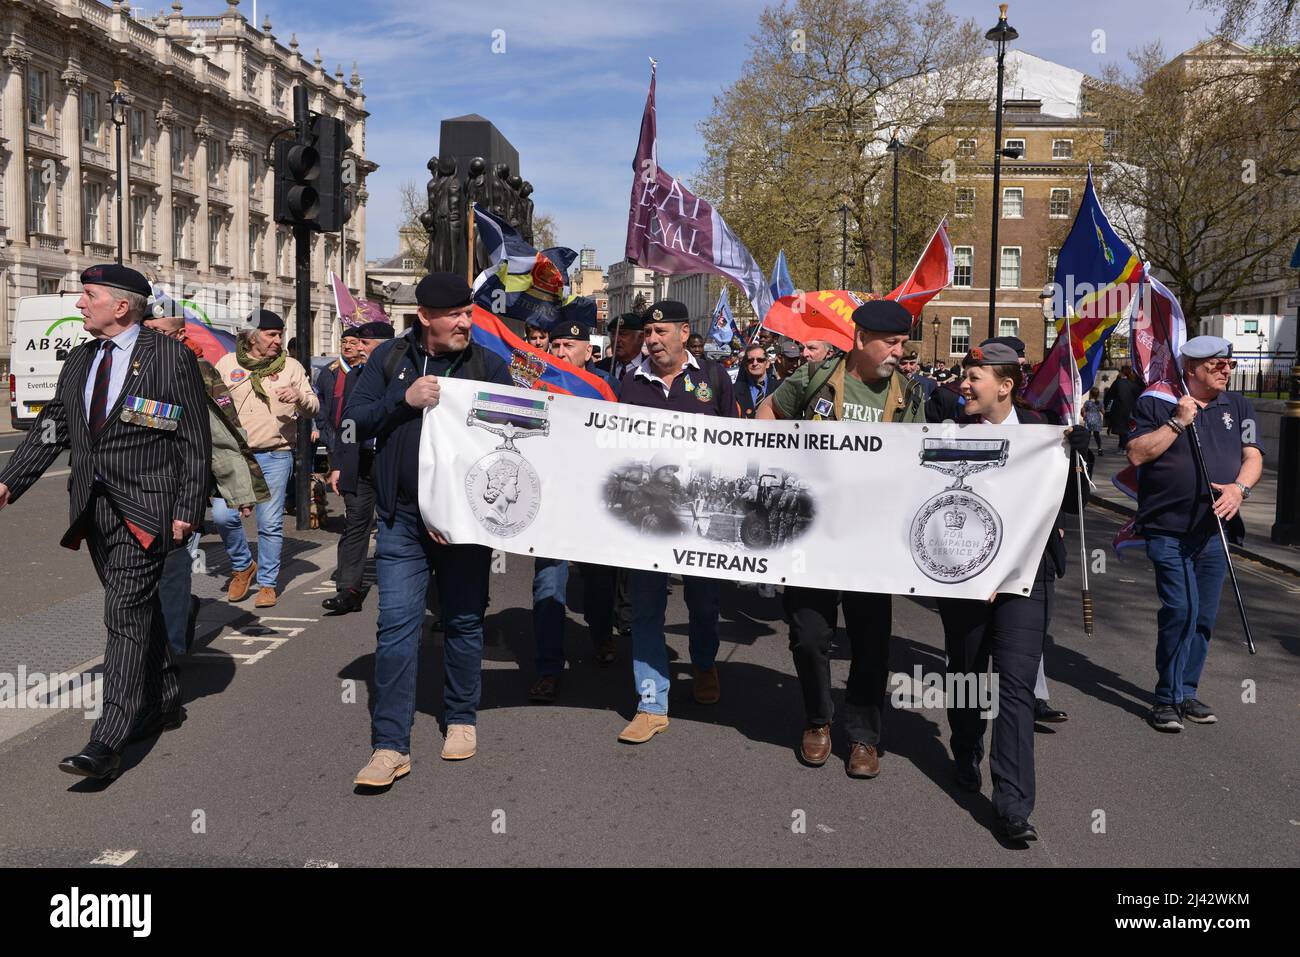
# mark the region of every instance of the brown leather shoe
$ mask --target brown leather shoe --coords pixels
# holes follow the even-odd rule
[[[638,711],[631,722],[624,729],[617,738],[620,742],[632,744],[641,744],[648,741],[657,734],[666,730],[669,724],[669,720],[667,716]]]
[[[716,666],[707,670],[693,669],[693,696],[696,703],[704,705],[716,704],[720,699],[720,685]]]
[[[814,766],[820,766],[825,763],[831,752],[832,744],[829,724],[824,725],[809,725],[803,732],[800,748],[800,756],[807,763]]]
[[[257,563],[253,562],[245,570],[233,572],[227,595],[229,601],[236,602],[243,600],[247,595],[252,581],[257,569]]]
[[[847,773],[850,777],[859,778],[874,778],[880,771],[878,754],[875,746],[868,745],[858,742],[853,742],[847,765]]]
[[[255,600],[255,607],[260,608],[274,607],[278,602],[278,598],[274,588],[270,586],[262,586],[257,593]]]

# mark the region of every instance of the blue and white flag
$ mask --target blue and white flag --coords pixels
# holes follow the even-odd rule
[[[531,272],[536,262],[537,250],[528,244],[507,222],[488,210],[476,205],[474,209],[475,223],[478,239],[483,245],[489,259],[489,265],[484,272],[495,272],[503,259],[508,262],[507,272],[516,275]]]
[[[789,273],[783,249],[778,254],[772,273],[770,285],[774,300],[778,300],[783,297],[793,295],[796,290]]]
[[[730,310],[725,287],[720,293],[720,297],[713,314],[710,337],[713,342],[725,346],[731,343],[733,337],[743,338],[737,326]]]

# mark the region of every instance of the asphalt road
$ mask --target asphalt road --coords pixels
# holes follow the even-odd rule
[[[570,610],[568,672],[556,706],[531,706],[530,560],[510,555],[492,583],[477,757],[460,763],[440,762],[441,636],[433,632],[423,642],[411,775],[382,794],[358,794],[350,781],[368,756],[375,593],[363,613],[331,619],[318,607],[333,569],[333,536],[324,531],[297,536],[286,570],[293,580],[271,615],[213,600],[200,613],[201,651],[182,662],[188,720],[181,729],[127,749],[124,776],[107,786],[70,779],[55,764],[86,742],[90,724],[79,711],[0,713],[0,865],[290,865],[548,865],[1293,866],[1300,857],[1300,813],[1295,742],[1300,736],[1300,631],[1295,616],[1300,580],[1244,563],[1239,568],[1260,654],[1248,656],[1228,592],[1201,690],[1221,722],[1162,736],[1143,723],[1153,679],[1155,599],[1149,564],[1139,555],[1119,564],[1108,551],[1117,519],[1097,509],[1089,518],[1090,547],[1107,547],[1106,572],[1093,575],[1098,633],[1086,639],[1079,626],[1077,544],[1071,535],[1072,568],[1063,582],[1046,664],[1054,701],[1071,719],[1036,737],[1038,844],[1011,848],[993,835],[987,768],[983,794],[968,796],[952,786],[943,710],[893,708],[886,717],[882,774],[872,782],[849,779],[842,770],[847,745],[836,727],[835,757],[820,769],[803,767],[795,756],[802,715],[778,601],[728,584],[724,590],[719,705],[700,707],[691,700],[681,588],[669,599],[669,640],[676,653],[670,730],[638,748],[614,740],[636,704],[626,641],[613,668],[596,667],[580,614]],[[49,649],[64,646],[31,627],[54,598],[91,608],[99,593],[87,556],[56,547],[66,516],[65,482],[50,476],[0,518],[0,630],[9,648],[0,670],[70,667]],[[941,629],[930,602],[895,599],[892,669],[906,675],[943,668]],[[196,593],[215,596],[228,573],[218,541],[208,536],[209,575],[196,581]],[[102,628],[94,615],[81,611],[80,638],[102,652]],[[841,689],[849,664],[840,645],[833,671]],[[580,577],[575,576],[570,600],[581,607]],[[16,440],[0,436],[0,462]]]

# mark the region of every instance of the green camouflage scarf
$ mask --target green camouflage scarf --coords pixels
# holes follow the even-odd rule
[[[243,340],[237,340],[237,361],[240,366],[246,369],[251,373],[250,380],[254,392],[269,406],[270,400],[263,383],[264,378],[277,374],[285,368],[286,354],[283,350],[274,357],[258,358],[253,357],[247,350]]]

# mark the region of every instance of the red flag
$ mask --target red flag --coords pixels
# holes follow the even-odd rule
[[[939,224],[908,279],[884,297],[899,302],[916,318],[920,317],[922,308],[937,294],[952,283],[954,271],[954,262],[951,244],[947,233],[945,217]]]
[[[782,297],[774,302],[762,322],[766,328],[800,342],[823,340],[847,352],[853,348],[854,336],[853,311],[864,302],[882,297],[845,290],[823,290]],[[908,279],[883,298],[898,301],[917,319],[927,303],[952,281],[954,262],[944,219],[939,224]]]
[[[1147,387],[1143,395],[1152,395],[1175,404],[1184,391],[1179,355],[1186,338],[1186,322],[1180,306],[1170,290],[1152,276],[1148,267],[1131,322],[1131,366]]]

